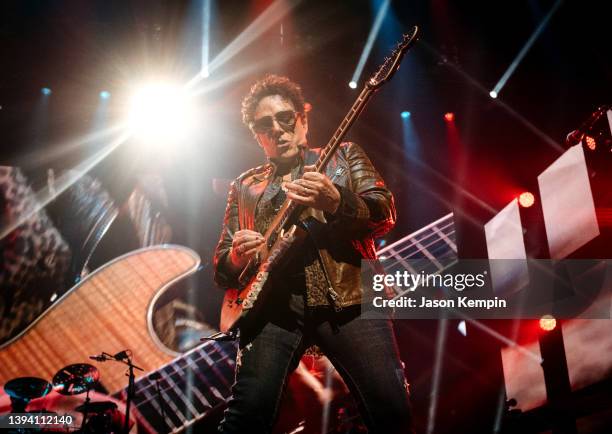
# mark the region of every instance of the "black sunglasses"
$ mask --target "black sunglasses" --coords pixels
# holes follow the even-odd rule
[[[295,126],[297,117],[296,118],[297,113],[293,110],[279,111],[273,116],[265,116],[252,122],[251,127],[254,132],[258,134],[265,134],[270,132],[273,128],[273,122],[276,121],[282,129],[288,132],[292,132]]]

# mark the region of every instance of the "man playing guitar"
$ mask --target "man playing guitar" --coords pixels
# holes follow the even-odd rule
[[[361,259],[375,259],[374,238],[383,235],[394,226],[396,215],[392,195],[362,149],[354,143],[343,143],[321,173],[313,168],[322,150],[307,148],[308,125],[301,88],[286,77],[270,75],[254,84],[242,105],[243,120],[253,133],[269,163],[243,173],[233,182],[228,200],[222,232],[215,254],[215,281],[224,288],[237,288],[240,274],[266,242],[263,235],[286,199],[306,208],[300,215],[300,225],[308,234],[299,249],[273,277],[274,293],[256,326],[240,330],[240,345],[233,395],[219,429],[223,433],[271,433],[288,374],[294,370],[306,349],[315,344],[326,354],[351,390],[370,433],[411,433],[411,419],[407,386],[390,319],[381,315],[380,319],[358,319],[362,293],[360,277]]]

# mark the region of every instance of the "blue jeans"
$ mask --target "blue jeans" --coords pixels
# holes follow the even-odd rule
[[[232,397],[218,431],[226,434],[271,433],[288,374],[296,368],[306,348],[313,344],[318,345],[341,375],[358,404],[360,412],[371,434],[399,434],[412,433],[407,385],[399,356],[391,322],[388,318],[368,320],[357,318],[359,306],[346,308],[339,312],[328,309],[305,309],[299,295],[290,295],[290,309],[276,313],[251,336],[242,336]]]

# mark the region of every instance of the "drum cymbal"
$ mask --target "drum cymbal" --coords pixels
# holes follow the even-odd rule
[[[92,388],[94,384],[99,380],[99,370],[90,364],[73,364],[65,367],[58,371],[53,378],[52,384],[57,392],[63,395],[74,395],[82,393]]]
[[[51,389],[51,384],[47,381],[43,379],[35,377],[19,377],[21,378],[16,378],[9,381],[4,385],[5,392],[12,398],[28,401],[45,396]]]
[[[99,414],[114,410],[118,407],[116,404],[110,401],[100,401],[94,402],[85,403],[75,408],[75,411],[82,413],[95,414]]]

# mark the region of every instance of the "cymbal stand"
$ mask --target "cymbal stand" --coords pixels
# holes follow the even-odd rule
[[[135,381],[135,377],[134,370],[144,371],[143,369],[137,366],[132,363],[131,352],[130,350],[125,350],[113,355],[104,352],[101,356],[92,356],[95,360],[102,361],[115,361],[128,365],[128,377],[129,377],[127,390],[125,419],[123,431],[125,434],[129,433],[130,408],[134,393]]]
[[[86,398],[84,403],[84,407],[83,418],[81,426],[81,431],[85,432],[84,431],[85,426],[87,421],[89,404],[91,400],[89,395],[90,393],[91,387],[87,387],[86,392]]]

